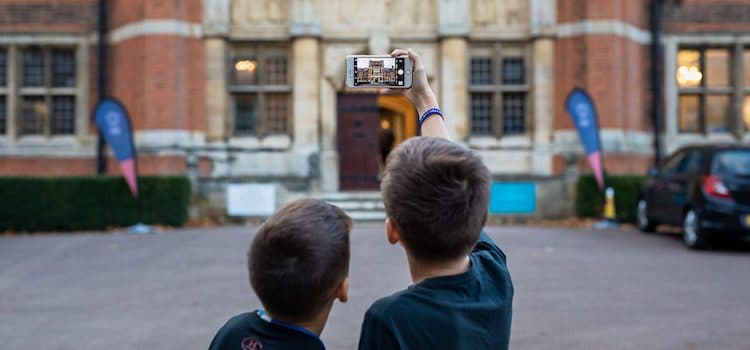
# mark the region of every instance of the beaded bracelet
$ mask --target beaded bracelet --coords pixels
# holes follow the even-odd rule
[[[444,116],[439,108],[431,108],[423,113],[418,122],[418,126],[421,130],[422,125],[426,119],[434,115],[438,115],[444,120],[445,120]]]

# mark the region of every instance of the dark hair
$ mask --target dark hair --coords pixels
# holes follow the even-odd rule
[[[312,199],[303,199],[294,201],[284,206],[269,218],[258,230],[248,252],[248,266],[251,285],[266,310],[274,316],[293,320],[307,321],[331,301],[336,288],[348,274],[349,262],[349,234],[352,224],[351,220],[347,214],[339,208],[323,201]]]
[[[480,158],[470,149],[445,139],[430,137],[415,137],[401,144],[388,157],[381,189],[387,216],[399,230],[404,246],[414,256],[425,261],[448,261],[468,253],[474,246],[487,219],[490,177],[489,171]]]

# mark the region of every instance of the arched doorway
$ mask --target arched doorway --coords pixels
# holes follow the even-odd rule
[[[404,96],[355,93],[339,93],[337,99],[337,142],[339,157],[339,178],[340,190],[378,190],[378,176],[381,170],[380,159],[385,152],[381,151],[384,135],[390,132],[393,141],[391,147],[396,147],[400,142],[417,135],[417,112],[410,102]]]
[[[398,95],[379,95],[377,101],[380,112],[381,128],[389,124],[393,131],[395,140],[394,147],[407,139],[417,135],[417,114],[416,110],[406,97]]]

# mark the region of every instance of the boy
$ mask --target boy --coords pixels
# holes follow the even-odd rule
[[[408,289],[376,301],[365,314],[358,349],[507,349],[509,342],[513,289],[504,254],[482,230],[487,218],[490,181],[490,172],[474,152],[448,140],[448,133],[434,95],[428,84],[421,59],[413,51],[395,50],[391,56],[408,54],[414,65],[413,86],[402,93],[410,99],[422,116],[419,121],[423,137],[410,139],[395,149],[388,158],[381,189],[387,215],[386,226],[388,241],[392,244],[400,243],[405,251],[413,283]]]
[[[270,217],[259,229],[247,254],[250,283],[264,309],[242,314],[232,318],[218,331],[209,348],[213,350],[314,349],[326,349],[319,338],[326,322],[334,300],[347,301],[349,257],[349,234],[352,223],[350,218],[339,208],[320,200],[302,199],[287,204]]]

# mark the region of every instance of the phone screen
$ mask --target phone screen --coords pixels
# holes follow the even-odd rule
[[[395,86],[404,86],[404,78],[405,74],[404,67],[405,57],[354,57],[353,61],[354,70],[353,74],[354,78],[354,86],[390,87]]]

